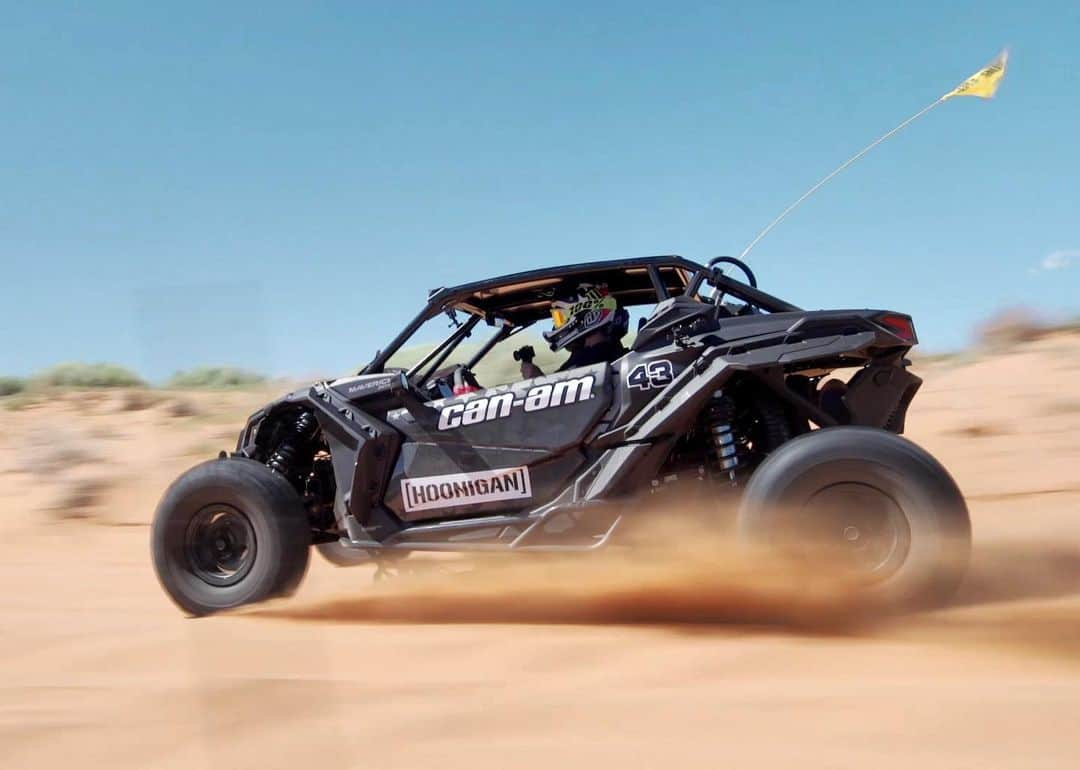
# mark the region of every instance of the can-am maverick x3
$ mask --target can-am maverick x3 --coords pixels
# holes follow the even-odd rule
[[[734,502],[736,532],[748,540],[778,545],[819,543],[859,574],[870,591],[894,607],[942,602],[962,579],[970,546],[970,524],[962,496],[946,471],[927,452],[901,437],[909,404],[921,384],[904,357],[917,340],[911,317],[879,310],[804,310],[760,290],[746,264],[724,256],[704,265],[673,255],[546,268],[432,291],[420,313],[356,376],[316,383],[272,402],[250,417],[232,454],[197,465],[170,486],[155,513],[152,532],[153,561],[162,586],[182,609],[197,616],[293,592],[304,575],[312,544],[337,563],[396,558],[414,551],[482,552],[590,551],[614,542],[636,514],[660,517],[657,506],[637,506],[643,495],[672,494]],[[498,345],[550,315],[557,296],[581,284],[603,287],[620,308],[646,312],[626,353],[616,360],[485,387],[458,389]],[[426,322],[446,313],[454,321],[450,335],[409,368],[392,366],[392,358]],[[745,282],[722,273],[726,263],[743,270]],[[488,326],[482,344],[461,344]]]

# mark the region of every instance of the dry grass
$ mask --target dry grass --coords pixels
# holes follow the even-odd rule
[[[1033,310],[1023,307],[1004,308],[992,315],[976,327],[975,332],[976,341],[982,347],[996,350],[1007,349],[1036,341],[1055,334],[1075,334],[1080,332],[1080,319],[1054,323],[1048,321]]]
[[[1080,400],[1062,400],[1049,403],[1044,406],[1039,412],[1045,416],[1055,416],[1075,414],[1080,413]]]
[[[983,423],[979,424],[970,424],[947,431],[948,434],[968,438],[985,438],[1009,434],[1009,431],[1001,425],[990,423]]]

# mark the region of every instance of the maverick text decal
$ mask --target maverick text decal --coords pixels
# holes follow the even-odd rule
[[[526,499],[531,497],[531,482],[527,467],[518,467],[406,479],[400,480],[405,511],[415,511],[514,499]]]
[[[508,417],[514,408],[520,408],[529,413],[580,402],[591,398],[595,377],[591,374],[584,376],[531,387],[524,394],[508,392],[475,398],[464,402],[441,406],[438,424],[438,430],[447,430]]]

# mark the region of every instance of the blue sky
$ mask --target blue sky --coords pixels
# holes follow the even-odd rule
[[[1080,311],[1080,3],[983,1],[967,3],[261,3],[4,3],[0,42],[0,286],[6,341],[0,348],[0,373],[24,374],[62,360],[120,361],[155,379],[195,364],[232,363],[276,373],[336,375],[365,360],[415,312],[430,287],[563,262],[663,253],[699,258],[737,252],[786,204],[855,150],[958,83],[1009,44],[1011,69],[995,101],[960,99],[944,104],[837,178],[761,243],[751,257],[763,287],[805,307],[889,307],[913,313],[926,348],[941,350],[963,345],[975,321],[1003,305],[1026,304],[1063,314]]]

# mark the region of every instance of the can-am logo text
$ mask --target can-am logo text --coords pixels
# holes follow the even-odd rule
[[[471,399],[467,401],[441,406],[438,424],[438,430],[448,430],[508,417],[516,407],[526,412],[534,412],[569,405],[591,398],[596,376],[590,375],[530,387],[524,394],[507,392]]]

